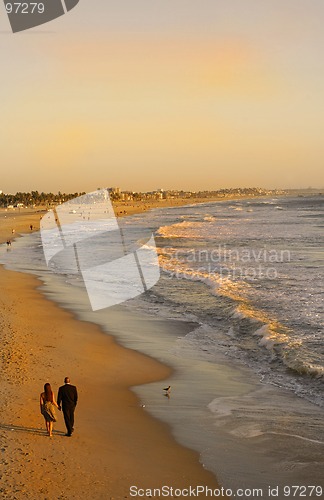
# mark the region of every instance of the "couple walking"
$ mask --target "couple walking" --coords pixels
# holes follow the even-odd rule
[[[71,385],[69,377],[65,377],[64,382],[65,384],[59,388],[57,400],[56,403],[54,392],[53,392],[49,383],[44,384],[44,391],[40,396],[40,407],[41,413],[44,417],[47,431],[49,436],[52,437],[53,424],[56,420],[55,407],[60,411],[63,410],[64,419],[67,430],[66,436],[71,436],[74,429],[74,413],[78,398],[77,390],[75,386]]]

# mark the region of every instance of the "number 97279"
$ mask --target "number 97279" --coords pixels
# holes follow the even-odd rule
[[[5,5],[7,13],[10,14],[43,14],[45,10],[45,7],[43,3],[33,2],[29,3],[23,2],[22,3],[18,2],[11,2],[10,4],[8,1]]]

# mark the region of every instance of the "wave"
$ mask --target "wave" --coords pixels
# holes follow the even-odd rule
[[[166,238],[197,238],[196,232],[198,228],[199,231],[201,224],[197,222],[193,222],[184,220],[184,221],[174,224],[170,226],[162,226],[156,231],[157,236],[160,236]]]
[[[195,217],[196,220],[183,220],[180,222],[170,225],[159,227],[156,233],[157,237],[161,237],[165,239],[193,240],[202,239],[206,241],[214,240],[224,236],[227,237],[229,233],[229,219],[234,220],[233,217],[224,215],[217,218],[211,215],[206,214],[199,220]]]

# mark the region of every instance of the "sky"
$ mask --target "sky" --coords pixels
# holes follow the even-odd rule
[[[118,186],[123,190],[146,191],[160,188],[198,190],[234,187],[293,188],[324,187],[323,161],[324,103],[324,5],[322,0],[173,0],[80,0],[79,4],[66,15],[40,27],[12,35],[4,7],[0,6],[0,59],[1,63],[0,96],[0,191],[9,192],[36,190],[58,192],[91,191],[100,187]]]

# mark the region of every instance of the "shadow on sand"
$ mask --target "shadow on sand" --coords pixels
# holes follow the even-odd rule
[[[35,428],[27,427],[16,425],[4,424],[0,423],[0,429],[11,431],[25,432],[28,433],[39,435],[47,436],[47,432],[46,429]],[[53,430],[53,435],[65,436],[65,432],[61,431]]]

